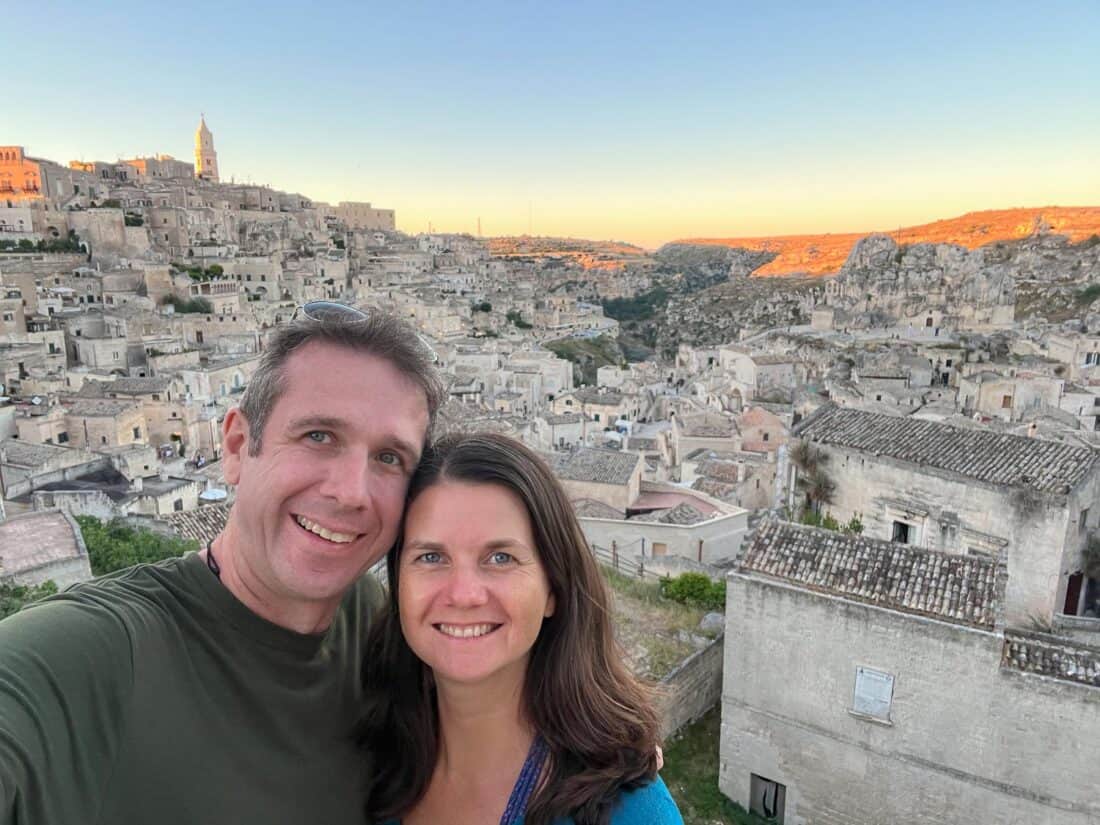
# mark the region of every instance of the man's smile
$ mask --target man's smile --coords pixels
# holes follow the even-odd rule
[[[302,515],[295,515],[294,518],[297,524],[304,529],[330,542],[340,544],[346,544],[351,542],[358,538],[360,534],[352,533],[347,533],[329,529],[314,521]]]

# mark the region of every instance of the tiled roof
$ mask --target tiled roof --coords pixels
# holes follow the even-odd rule
[[[566,413],[558,415],[547,413],[543,417],[547,424],[556,426],[561,425],[580,424],[584,417],[578,413]]]
[[[620,404],[623,399],[623,394],[613,391],[601,391],[591,388],[581,388],[574,391],[573,396],[584,403],[589,404],[593,404],[614,406]]]
[[[137,402],[120,400],[88,398],[83,398],[75,401],[68,405],[69,414],[78,417],[115,417],[134,412],[139,412],[141,408]]]
[[[719,481],[705,477],[699,477],[692,484],[691,489],[701,492],[718,499],[725,501],[732,501],[736,499],[737,489],[735,485]]]
[[[173,513],[165,516],[164,520],[168,522],[175,532],[184,538],[196,540],[204,545],[218,535],[224,528],[227,521],[230,505],[224,503],[202,506],[195,510]]]
[[[811,590],[832,594],[882,607],[979,627],[992,628],[998,603],[997,589],[998,563],[992,560],[976,556],[952,555],[899,543],[888,542],[771,520],[758,529],[739,569],[781,579]]]
[[[1023,485],[1043,492],[1066,494],[1098,466],[1098,453],[1093,450],[1050,441],[972,429],[965,429],[929,421],[878,414],[827,405],[794,429],[796,435],[824,444],[847,447],[957,474],[991,484],[1012,486]]]
[[[17,576],[52,563],[87,555],[74,522],[60,511],[39,511],[13,517],[0,523],[0,580]]]
[[[707,460],[699,463],[696,471],[698,475],[728,483],[734,483],[738,482],[738,465],[731,462]]]
[[[587,498],[573,500],[574,512],[578,518],[597,518],[621,520],[625,519],[625,513],[598,500]]]
[[[1001,667],[1096,687],[1100,687],[1100,648],[1073,643],[1067,640],[1041,636],[1036,634],[1013,631],[1005,634]]]
[[[106,383],[103,388],[104,392],[134,395],[156,393],[166,391],[169,387],[171,379],[167,377],[129,377],[125,378],[119,378],[111,382]]]
[[[711,437],[730,438],[738,432],[736,422],[732,419],[716,414],[705,413],[684,417],[681,426],[683,434],[690,437]]]
[[[80,449],[50,444],[36,444],[12,438],[0,442],[4,455],[4,463],[13,466],[33,468],[38,468],[52,460],[64,456],[78,456],[84,460],[91,460],[95,456]]]
[[[658,510],[632,517],[630,521],[643,522],[650,522],[677,525],[690,525],[708,520],[708,516],[686,503],[681,503],[672,508]]]
[[[605,450],[583,448],[573,452],[546,453],[547,460],[555,474],[561,479],[597,483],[623,485],[628,483],[641,458],[639,454]]]

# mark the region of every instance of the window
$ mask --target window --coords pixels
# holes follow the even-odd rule
[[[177,512],[183,511],[184,507],[183,499],[176,499],[173,503],[173,510]]]
[[[765,442],[769,442],[770,438],[770,434],[766,432],[763,435],[763,441]]]
[[[115,361],[119,360],[119,354],[117,351],[112,353],[113,359]]]
[[[1012,407],[1013,397],[1012,395],[1005,395],[1002,397],[1001,408],[1004,409],[1009,409]]]
[[[894,675],[864,667],[857,667],[856,671],[853,698],[852,713],[889,723],[894,681]]]
[[[652,542],[652,555],[655,557],[667,555],[667,544],[662,542]]]
[[[784,822],[785,792],[785,785],[773,781],[755,774],[751,774],[750,793],[750,811],[766,819],[780,824]]]
[[[106,436],[101,436],[101,444],[107,444],[107,440],[108,441]]]
[[[1079,518],[1079,530],[1083,531],[1086,529],[1089,512],[1089,508],[1087,507],[1082,509]]]
[[[140,427],[134,427],[132,431],[133,435],[134,440],[140,439]]]
[[[57,434],[57,441],[59,444],[68,443],[69,439],[68,433],[65,430]]]
[[[900,521],[894,521],[893,524],[891,541],[906,544],[911,544],[915,532],[913,525]]]

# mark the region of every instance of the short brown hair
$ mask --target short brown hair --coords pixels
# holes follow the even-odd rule
[[[446,481],[499,485],[517,494],[524,503],[556,606],[552,615],[545,619],[528,661],[522,702],[528,718],[549,745],[550,758],[546,776],[531,800],[524,820],[530,825],[548,825],[559,817],[571,816],[578,825],[605,825],[620,791],[642,786],[655,778],[659,723],[650,692],[627,670],[612,630],[609,592],[562,486],[543,459],[521,443],[499,434],[453,434],[444,437],[426,451],[409,488],[409,503],[432,485]],[[388,610],[372,630],[363,667],[365,711],[356,735],[370,762],[366,807],[367,821],[383,821],[404,815],[422,797],[433,774],[438,755],[439,729],[429,670],[410,649],[401,632],[398,603],[400,542],[387,556],[391,596]]]
[[[267,344],[259,364],[242,397],[239,408],[249,425],[249,451],[252,456],[260,453],[265,424],[285,388],[285,364],[294,351],[306,344],[317,341],[372,355],[387,362],[421,388],[425,395],[429,416],[429,423],[424,442],[430,440],[431,429],[444,396],[443,386],[428,350],[421,342],[415,330],[396,316],[372,309],[361,318],[330,314],[314,317],[304,314],[277,328]]]

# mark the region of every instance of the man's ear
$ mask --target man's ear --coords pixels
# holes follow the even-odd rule
[[[249,426],[247,420],[238,407],[233,407],[227,413],[222,426],[223,466],[223,476],[228,484],[237,485],[240,479],[242,462],[248,450],[249,444]]]

